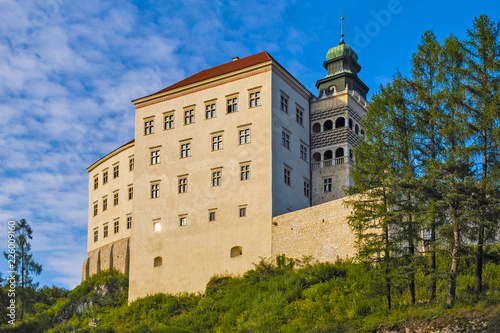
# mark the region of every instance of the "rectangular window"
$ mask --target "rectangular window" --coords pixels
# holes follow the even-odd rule
[[[103,171],[103,185],[107,183],[108,181],[108,171]]]
[[[300,147],[300,158],[304,160],[305,161],[307,161],[308,157],[308,151],[307,147],[301,144]]]
[[[102,206],[102,210],[105,211],[107,210],[107,197],[104,197],[103,200]]]
[[[251,179],[250,178],[250,164],[243,164],[241,165],[240,166],[240,180],[242,181]]]
[[[151,165],[158,164],[160,163],[160,150],[152,150],[150,153],[150,159]]]
[[[179,219],[179,226],[186,226],[187,224],[187,217],[185,216],[181,216]]]
[[[114,232],[115,234],[119,232],[119,220],[115,220],[117,221],[114,221]]]
[[[184,110],[184,123],[185,125],[189,124],[194,123],[194,109],[187,109],[189,110]]]
[[[174,127],[174,112],[172,112],[164,114],[164,129],[166,130],[173,129]]]
[[[290,168],[285,166],[284,169],[284,183],[288,185],[290,185],[291,174],[291,170]]]
[[[303,125],[303,110],[297,106],[296,111],[296,120],[298,124]]]
[[[212,186],[220,186],[221,184],[221,170],[216,170],[212,171]]]
[[[131,229],[132,227],[132,216],[130,215],[126,217],[126,218],[127,226],[126,224],[127,229]]]
[[[247,212],[247,208],[246,206],[244,207],[239,207],[239,217],[246,217]]]
[[[132,200],[133,198],[133,188],[134,187],[130,186],[128,188],[128,200]]]
[[[216,113],[215,102],[213,102],[205,104],[205,113],[206,119],[214,118],[216,115]]]
[[[190,143],[183,143],[185,144],[181,144],[181,158],[183,158],[191,156],[190,149]]]
[[[216,136],[212,136],[212,151],[214,151],[222,149],[222,135],[214,135]]]
[[[98,229],[96,228],[93,233],[94,233],[94,242],[97,242],[98,240]]]
[[[153,134],[154,130],[154,120],[146,120],[144,123],[144,135]]]
[[[324,180],[324,193],[332,192],[332,178],[327,178],[325,179]]]
[[[250,143],[250,130],[248,127],[247,129],[243,129],[239,130],[239,143],[242,144]]]
[[[231,113],[236,112],[238,111],[237,104],[237,97],[228,97],[227,100],[227,113]]]
[[[304,197],[305,195],[308,199],[310,196],[310,181],[306,179],[304,179]]]
[[[133,171],[134,169],[134,158],[130,158],[129,161],[129,171]]]
[[[113,168],[113,178],[117,178],[119,175],[119,165],[115,165]]]
[[[95,202],[93,204],[93,216],[99,215],[98,214],[98,204],[99,203]]]
[[[253,91],[255,92],[250,92],[249,97],[249,106],[250,108],[258,106],[260,106],[260,91]]]
[[[95,177],[94,178],[94,190],[96,190],[98,188],[99,182],[98,176],[97,176]]]
[[[103,238],[104,238],[108,237],[109,227],[107,223],[105,226],[104,224],[103,231]]]
[[[152,200],[154,198],[158,198],[159,196],[159,183],[154,183],[156,184],[151,184],[151,196]]]
[[[280,98],[280,110],[288,114],[288,96],[282,94]]]
[[[188,180],[187,177],[180,177],[178,180],[178,193],[186,193],[187,191]]]
[[[114,206],[118,205],[119,198],[119,194],[120,193],[117,192],[113,193],[113,204]]]
[[[215,221],[216,219],[216,211],[209,211],[209,221]]]
[[[282,133],[282,146],[283,146],[288,149],[290,149],[290,138],[289,134],[284,131]]]

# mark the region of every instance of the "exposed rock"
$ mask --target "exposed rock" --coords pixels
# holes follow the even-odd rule
[[[103,296],[107,296],[109,293],[109,288],[107,284],[99,284],[94,286],[94,292],[99,295]]]
[[[89,326],[95,328],[97,327],[100,320],[100,318],[96,318],[92,319],[89,323]]]

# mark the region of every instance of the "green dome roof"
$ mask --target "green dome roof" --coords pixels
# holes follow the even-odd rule
[[[329,60],[342,56],[348,56],[352,57],[357,63],[358,57],[358,56],[354,51],[348,44],[342,43],[337,46],[329,49],[326,55],[326,59]]]

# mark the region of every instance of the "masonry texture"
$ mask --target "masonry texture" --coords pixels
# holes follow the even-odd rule
[[[129,274],[130,253],[129,242],[130,238],[125,238],[103,246],[88,253],[88,257],[85,261],[82,268],[82,281],[92,275],[108,269],[115,269],[125,274]]]
[[[341,198],[336,200],[286,214],[279,216],[273,218],[272,239],[272,255],[273,259],[277,255],[284,254],[288,257],[300,259],[304,256],[311,256],[315,259],[321,261],[334,261],[338,258],[352,257],[356,255],[355,246],[355,237],[347,223],[346,217],[350,214],[350,209],[344,206],[346,198]]]

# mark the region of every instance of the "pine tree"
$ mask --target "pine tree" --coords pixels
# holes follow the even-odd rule
[[[15,259],[12,270],[17,272],[16,278],[19,289],[18,290],[20,297],[20,319],[22,321],[30,300],[29,295],[32,290],[37,288],[38,284],[34,282],[33,275],[39,275],[42,270],[42,265],[36,262],[33,258],[33,253],[31,253],[31,245],[29,242],[32,238],[33,230],[25,218],[15,222]],[[8,261],[10,253],[4,251],[4,256]]]

